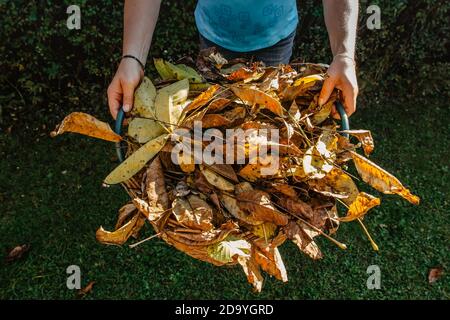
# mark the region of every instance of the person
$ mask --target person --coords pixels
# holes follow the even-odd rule
[[[200,48],[215,46],[225,58],[244,57],[252,56],[268,65],[287,64],[291,56],[298,19],[296,0],[198,0],[195,11],[195,21],[200,34]],[[107,91],[109,108],[114,120],[122,104],[125,112],[132,110],[134,92],[144,76],[144,69],[160,9],[161,0],[125,0],[124,9],[123,57]],[[358,0],[323,0],[324,17],[333,56],[319,99],[320,106],[326,102],[335,87],[341,90],[346,113],[350,115],[355,112],[358,89],[354,60],[358,11]],[[338,113],[333,109],[333,116],[339,118]]]

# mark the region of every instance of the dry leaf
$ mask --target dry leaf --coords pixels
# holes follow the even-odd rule
[[[287,216],[275,209],[270,200],[270,196],[266,192],[259,190],[249,191],[240,193],[237,197],[239,207],[243,210],[248,212],[249,216],[253,219],[260,221],[271,222],[277,225],[283,225],[287,224],[288,220]]]
[[[141,147],[136,151],[117,167],[105,178],[104,182],[107,184],[116,184],[125,181],[129,179],[142,169],[149,160],[150,160],[159,152],[166,142],[168,135],[164,134],[148,142]]]
[[[334,168],[329,172],[321,179],[316,179],[308,180],[308,185],[315,191],[324,195],[340,199],[347,205],[352,204],[355,200],[359,193],[358,189],[356,185],[353,181],[350,176],[345,173],[340,169]]]
[[[213,171],[205,167],[201,167],[201,171],[204,176],[209,183],[219,189],[219,190],[232,192],[235,188],[233,184],[221,176],[217,174]]]
[[[115,226],[115,230],[119,229],[125,222],[125,221],[133,215],[134,211],[136,211],[136,206],[131,202],[132,203],[128,203],[119,209],[119,215]]]
[[[342,217],[338,220],[345,222],[351,221],[355,220],[359,218],[363,218],[366,213],[372,208],[376,206],[380,205],[380,199],[373,196],[364,192],[360,192],[355,200],[349,207],[346,217]]]
[[[135,118],[131,120],[128,126],[128,135],[139,143],[143,144],[159,136],[165,132],[165,129],[157,121],[149,119],[143,118]]]
[[[183,112],[186,113],[193,111],[203,106],[209,102],[213,97],[216,94],[217,90],[221,87],[218,85],[214,85],[210,87],[206,90],[206,91],[197,96],[185,109]]]
[[[64,118],[64,119],[60,125],[58,125],[57,129],[51,133],[51,137],[62,134],[66,132],[72,132],[82,134],[88,136],[113,142],[119,142],[123,139],[119,135],[115,133],[107,123],[103,122],[88,114],[80,112],[74,112]]]
[[[131,113],[140,117],[155,119],[155,107],[156,89],[152,82],[148,77],[144,77],[143,81],[139,85],[134,94],[134,98],[133,107]]]
[[[279,205],[285,209],[290,213],[298,215],[305,218],[310,219],[312,218],[314,213],[312,207],[308,204],[297,198],[296,200],[284,197],[281,197],[278,202]]]
[[[283,116],[283,108],[278,100],[263,92],[258,90],[247,87],[232,86],[231,89],[235,95],[245,102],[249,105],[252,106],[256,104],[260,105],[266,108],[275,114],[279,116]]]
[[[363,148],[365,155],[368,156],[373,152],[374,148],[374,142],[370,131],[368,130],[344,130],[343,133],[347,133],[357,138],[361,144]]]
[[[267,251],[263,251],[253,246],[254,251],[252,251],[252,255],[257,263],[260,265],[263,270],[278,279],[284,282],[288,281],[287,273],[283,262],[280,254],[277,248],[271,248]]]
[[[430,269],[428,276],[428,281],[430,284],[436,282],[443,274],[443,268],[439,267],[438,268],[434,268]]]
[[[96,235],[96,240],[104,244],[110,244],[121,245],[125,243],[132,234],[136,223],[138,219],[138,215],[136,215],[120,228],[112,232],[104,230],[102,226],[97,230]]]
[[[248,258],[242,257],[238,257],[238,263],[242,266],[243,270],[247,277],[248,282],[253,285],[254,288],[256,292],[261,292],[263,283],[263,278],[261,274],[259,265],[256,262],[252,256]]]
[[[212,208],[204,201],[199,197],[194,195],[190,195],[187,199],[182,198],[178,198],[173,202],[172,209],[174,215],[179,223],[184,226],[188,228],[202,230],[206,231],[214,228],[211,222],[213,216],[212,212]]]
[[[301,224],[301,227],[296,221],[290,221],[288,225],[285,228],[287,237],[293,241],[299,248],[303,252],[313,259],[315,260],[320,259],[324,256],[323,255],[316,243],[313,240],[314,233],[312,229],[305,224]],[[307,233],[304,229],[308,230]]]
[[[21,259],[25,253],[29,251],[31,245],[25,244],[14,247],[10,252],[9,252],[5,259],[6,262],[12,262]]]
[[[410,190],[406,189],[397,178],[371,161],[355,152],[351,151],[351,154],[357,170],[363,181],[367,183],[377,190],[386,194],[396,194],[404,198],[413,204],[418,205],[420,201],[420,197],[411,194]]]
[[[92,291],[93,287],[93,285],[97,282],[93,281],[91,281],[84,287],[77,291],[77,295],[80,297],[83,297]]]

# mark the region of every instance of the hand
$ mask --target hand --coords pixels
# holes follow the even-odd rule
[[[137,62],[132,59],[122,59],[114,77],[109,86],[107,91],[109,108],[112,116],[115,119],[122,103],[125,112],[131,111],[133,104],[134,92],[137,87],[144,76],[143,71]]]
[[[358,88],[354,60],[349,57],[338,55],[336,55],[327,72],[328,77],[324,82],[319,99],[319,105],[325,104],[328,100],[334,88],[341,90],[343,99],[343,104],[347,115],[349,116],[355,112],[356,108],[356,100],[358,93]],[[334,106],[331,115],[338,120],[340,117]]]

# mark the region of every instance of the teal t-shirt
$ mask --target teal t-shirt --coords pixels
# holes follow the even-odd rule
[[[298,23],[298,15],[297,11],[296,0],[199,0],[196,7],[195,14],[195,18],[198,29],[202,36],[211,41],[229,50],[240,52],[246,52],[268,47],[275,44],[289,35],[295,30]]]

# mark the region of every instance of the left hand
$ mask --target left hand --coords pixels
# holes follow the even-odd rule
[[[347,115],[349,116],[355,112],[356,108],[356,100],[358,93],[358,87],[354,60],[346,56],[336,55],[327,72],[328,77],[324,82],[319,99],[319,105],[325,104],[328,100],[335,87],[340,90],[342,93],[344,107]],[[334,106],[331,115],[338,120],[340,117]]]

